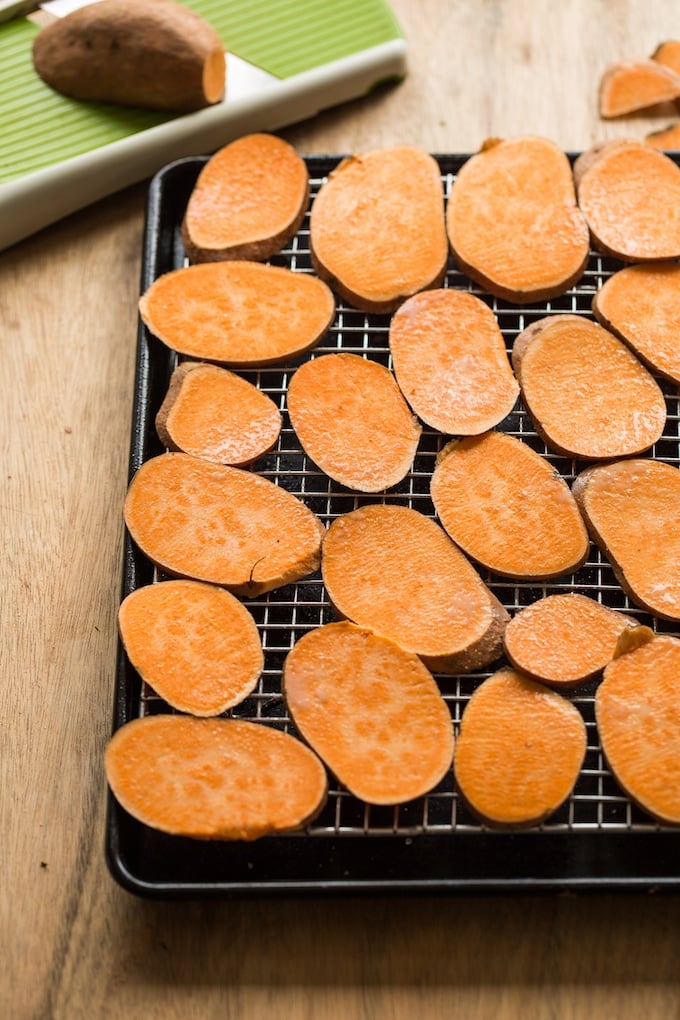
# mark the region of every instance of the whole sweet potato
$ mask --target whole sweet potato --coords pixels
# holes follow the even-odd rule
[[[103,0],[71,12],[46,27],[34,38],[33,59],[36,71],[49,86],[61,93],[80,100],[107,102],[165,110],[190,111],[215,103],[223,96],[225,83],[225,56],[223,44],[215,30],[197,14],[170,0]]]

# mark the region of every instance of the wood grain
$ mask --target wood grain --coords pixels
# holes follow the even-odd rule
[[[100,755],[110,730],[122,532],[121,506],[126,484],[145,183],[97,204],[0,255],[2,520],[1,607],[0,817],[3,847],[0,892],[0,1016],[11,1018],[164,1018],[400,1019],[414,1016],[479,1018],[680,1017],[680,900],[665,896],[521,897],[158,903],[134,899],[110,880],[103,856],[105,791]],[[650,117],[603,123],[596,116],[597,81],[607,62],[649,55],[659,41],[680,35],[677,5],[658,0],[393,0],[408,40],[411,68],[405,81],[282,132],[301,152],[338,153],[406,141],[436,152],[471,152],[489,135],[542,134],[575,151],[607,137],[639,136],[666,123]]]

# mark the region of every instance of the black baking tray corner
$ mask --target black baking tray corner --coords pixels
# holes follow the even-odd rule
[[[200,841],[165,835],[136,822],[109,794],[105,843],[107,863],[114,879],[133,894],[159,898],[352,893],[493,893],[555,891],[677,891],[680,887],[680,830],[658,825],[627,799],[608,772],[596,737],[592,686],[575,693],[573,700],[584,714],[588,735],[586,761],[570,801],[542,826],[521,832],[491,831],[478,824],[458,801],[452,777],[423,800],[395,809],[369,809],[336,786],[321,817],[302,833],[270,836],[251,842]],[[280,693],[280,671],[288,642],[311,628],[334,618],[318,575],[249,604],[264,639],[265,671],[259,692],[233,713],[292,730]],[[186,204],[205,158],[186,158],[168,165],[153,178],[148,196],[140,289],[142,293],[160,274],[185,264],[180,227]],[[253,467],[277,482],[283,469],[287,487],[304,486],[301,496],[324,520],[377,497],[363,497],[331,485],[304,456],[285,416],[285,385],[289,374],[306,355],[296,362],[245,375],[276,399],[284,415],[281,447]],[[129,476],[148,458],[163,451],[153,423],[175,364],[175,356],[139,323]],[[510,350],[515,334],[550,311],[591,315],[592,294],[622,265],[592,251],[583,279],[561,298],[520,309],[485,295],[450,263],[445,285],[469,288],[492,306]],[[582,591],[671,634],[671,626],[648,618],[628,601],[595,547],[579,574],[542,585],[516,584],[483,574],[487,583],[511,612],[541,596],[559,591]],[[335,323],[316,351],[355,349],[389,365],[386,332],[388,319],[339,306]],[[119,644],[114,695],[113,730],[141,715],[169,709],[142,684]],[[427,481],[443,438],[425,428],[411,478],[387,494],[388,501],[410,505],[433,517]],[[569,482],[583,465],[551,455],[534,431],[521,402],[499,428],[513,432],[549,458]],[[664,383],[669,425],[650,455],[680,466],[680,421],[677,391]],[[125,535],[121,597],[156,578],[153,567]],[[438,679],[456,727],[468,696],[485,675]],[[308,218],[291,245],[272,261],[303,272],[311,271]],[[313,194],[342,156],[306,157]],[[446,193],[467,156],[436,155]]]

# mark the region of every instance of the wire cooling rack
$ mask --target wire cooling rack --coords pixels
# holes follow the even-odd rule
[[[106,850],[113,876],[136,893],[168,896],[282,891],[482,889],[627,887],[636,889],[680,885],[680,832],[655,822],[624,795],[604,762],[594,717],[594,682],[569,695],[584,717],[588,736],[586,757],[574,789],[566,803],[541,825],[521,833],[489,831],[470,813],[456,791],[452,772],[430,794],[406,804],[390,808],[364,805],[331,779],[328,801],[321,814],[302,833],[265,838],[254,844],[208,844],[161,835],[134,822],[110,799]],[[316,349],[285,364],[240,373],[273,399],[283,414],[279,444],[252,469],[299,496],[327,527],[337,517],[371,501],[408,506],[432,518],[436,517],[428,489],[437,454],[448,438],[425,426],[413,467],[403,482],[383,495],[360,495],[331,481],[304,453],[291,426],[286,409],[286,390],[293,371],[307,358],[338,351],[363,355],[391,368],[388,340],[389,316],[368,315],[339,304],[333,325]],[[303,634],[335,618],[319,574],[245,602],[259,627],[266,663],[256,691],[229,714],[294,732],[281,692],[281,673],[286,654]],[[185,264],[179,229],[186,201],[204,160],[190,159],[171,164],[154,179],[149,195],[141,290],[159,275]],[[482,577],[511,614],[551,593],[579,592],[630,615],[661,633],[678,633],[673,624],[655,619],[630,603],[601,552],[591,543],[589,559],[577,573],[541,583],[503,579],[481,570]],[[552,312],[591,316],[592,297],[621,264],[593,252],[578,284],[555,300],[518,307],[486,295],[450,262],[444,286],[467,289],[491,305],[510,352],[515,337],[533,321]],[[163,451],[152,424],[178,359],[141,326],[139,332],[130,474],[147,458]],[[119,647],[114,726],[143,715],[169,711],[168,706],[139,679]],[[518,437],[549,460],[569,484],[586,464],[553,454],[538,436],[521,400],[498,428]],[[659,379],[668,406],[665,434],[646,455],[680,468],[680,399],[676,388]],[[456,732],[469,695],[503,660],[484,671],[457,676],[436,676]],[[162,579],[127,538],[122,596],[140,585]],[[303,273],[311,272],[308,215],[292,242],[273,262]],[[308,158],[312,198],[340,157]],[[465,157],[439,156],[443,188],[446,196]]]

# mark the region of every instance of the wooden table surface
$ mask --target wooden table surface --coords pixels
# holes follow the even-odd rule
[[[13,1020],[29,1018],[285,1018],[467,1018],[680,1018],[680,899],[665,895],[634,895],[268,900],[160,904],[137,899],[114,884],[103,855],[105,800],[101,752],[110,733],[123,524],[121,510],[126,485],[143,212],[146,182],[102,201],[0,254],[2,496],[0,742],[1,877],[0,890],[0,1016]],[[608,62],[649,56],[660,40],[680,37],[680,9],[664,0],[393,0],[410,46],[410,73],[404,82],[282,132],[303,153],[349,152],[407,141],[434,152],[471,152],[489,135],[545,134],[566,149],[582,149],[603,138],[638,136],[668,123],[668,116],[603,123],[597,117],[598,76]]]

